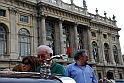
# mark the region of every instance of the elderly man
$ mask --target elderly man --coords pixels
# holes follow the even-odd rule
[[[40,45],[36,50],[37,51],[37,55],[38,59],[42,66],[43,63],[44,65],[44,60],[50,59],[53,55],[53,50],[48,46],[44,45]],[[57,63],[52,60],[47,63],[50,65],[50,70],[52,74],[55,73],[56,74],[65,75],[65,71],[63,66],[62,65]],[[41,66],[39,66],[36,70],[36,72],[40,72]]]
[[[93,69],[87,64],[88,58],[88,57],[87,53],[85,49],[79,51],[75,54],[74,58],[75,62],[70,64],[66,66],[65,73],[66,71],[66,76],[68,76],[72,78],[77,82],[75,83],[98,83],[98,81],[96,77]]]

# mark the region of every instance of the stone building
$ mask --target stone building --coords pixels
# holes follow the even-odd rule
[[[106,72],[109,70],[113,71],[114,73],[115,78],[124,78],[124,65],[122,57],[119,39],[118,31],[122,29],[117,27],[115,17],[114,15],[113,18],[107,18],[106,16],[106,12],[104,12],[104,17],[99,15],[97,8],[96,10],[96,14],[88,13],[87,8],[86,1],[84,0],[83,3],[83,7],[79,7],[74,4],[72,0],[71,1],[71,5],[66,3],[61,0],[0,0],[0,67],[1,71],[2,69],[7,67],[11,68],[15,65],[19,63],[24,56],[31,55],[35,55],[36,57],[36,49],[39,45],[43,44],[48,45],[53,49],[55,55],[61,54],[65,54],[66,52],[66,47],[69,46],[71,51],[70,53],[65,60],[55,60],[58,62],[64,65],[65,66],[70,63],[73,62],[73,57],[76,51],[80,49],[84,49],[88,50],[89,60],[89,64],[94,70],[96,74],[98,79],[105,77],[106,77]]]

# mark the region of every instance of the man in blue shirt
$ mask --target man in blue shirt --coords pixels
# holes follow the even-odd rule
[[[66,76],[68,76],[72,78],[77,82],[75,83],[98,83],[98,81],[95,74],[93,69],[87,64],[88,58],[87,51],[84,49],[79,51],[75,54],[74,58],[75,62],[66,66],[65,70],[66,74]]]

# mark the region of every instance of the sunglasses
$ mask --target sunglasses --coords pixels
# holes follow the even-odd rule
[[[37,58],[39,59],[40,58],[44,59],[46,56],[46,54],[40,54],[42,55],[38,55]]]
[[[28,62],[22,62],[22,64],[27,65],[31,64]]]

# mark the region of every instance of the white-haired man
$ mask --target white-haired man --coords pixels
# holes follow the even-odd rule
[[[50,59],[53,55],[53,50],[48,46],[44,45],[40,45],[36,50],[37,52],[37,56],[39,61],[41,65],[44,64],[44,60]],[[50,60],[48,64],[51,66],[50,69],[51,73],[54,74],[52,73],[63,75],[65,75],[65,71],[63,66],[62,65],[57,63],[52,60],[51,61]],[[36,70],[36,72],[40,72],[41,66],[39,66]]]

